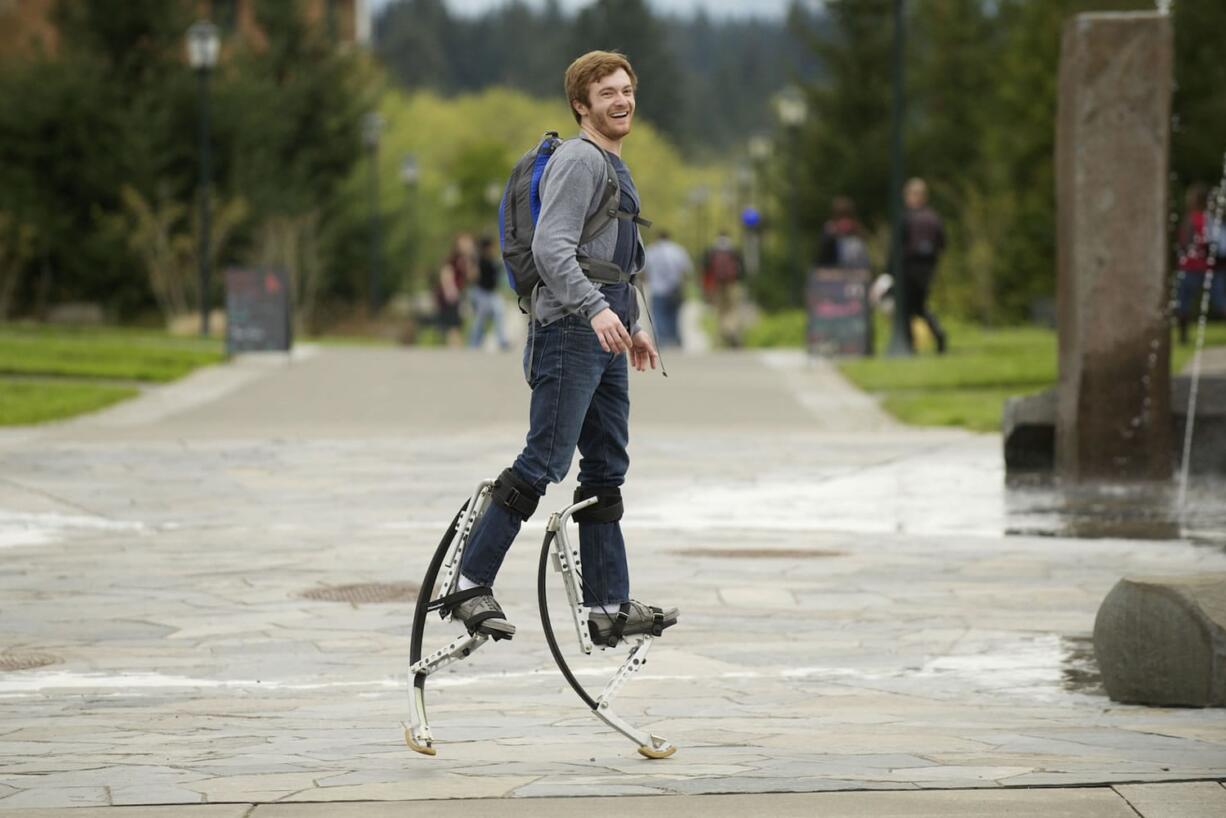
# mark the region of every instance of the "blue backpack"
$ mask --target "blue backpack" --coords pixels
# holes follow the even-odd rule
[[[547,131],[538,145],[527,152],[517,161],[511,173],[499,206],[499,234],[501,251],[510,286],[521,297],[530,296],[541,280],[532,251],[532,242],[541,209],[540,184],[546,165],[564,141],[555,131]],[[605,163],[605,177],[604,191],[597,211],[585,221],[578,245],[587,244],[614,220],[621,218],[632,218],[642,226],[649,226],[651,222],[619,211],[620,187],[616,171],[606,153],[593,144],[593,148],[599,150]],[[578,260],[581,268],[590,279],[604,283],[628,281],[629,277],[614,264],[580,256]]]

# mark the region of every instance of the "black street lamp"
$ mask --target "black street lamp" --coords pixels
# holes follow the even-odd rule
[[[892,169],[890,184],[891,222],[890,273],[893,279],[894,307],[891,335],[886,354],[894,358],[913,355],[907,287],[904,279],[902,238],[903,226],[903,213],[902,192],[904,172],[903,138],[905,105],[904,89],[905,13],[902,0],[894,0],[893,95],[892,129],[891,138]]]
[[[379,207],[378,164],[377,160],[380,138],[384,120],[378,112],[372,111],[364,115],[362,122],[362,141],[369,153],[370,234],[370,264],[368,294],[368,315],[372,318],[376,316],[380,301],[379,285],[381,273],[381,247]]]
[[[808,107],[802,92],[794,86],[789,86],[780,93],[776,100],[777,114],[787,134],[791,161],[799,163],[801,147],[801,129],[808,116]],[[801,258],[798,219],[798,173],[794,171],[788,175],[787,186],[788,207],[787,234],[789,272],[788,281],[804,280],[805,275]]]
[[[407,286],[411,292],[415,282],[413,273],[417,248],[417,222],[416,193],[421,174],[416,155],[407,152],[402,158],[400,168],[400,178],[406,192],[406,205],[408,212],[407,226],[408,230],[408,250],[407,254],[408,264],[408,279]]]
[[[209,333],[209,269],[210,213],[209,204],[210,192],[208,102],[208,82],[210,74],[217,63],[220,49],[218,27],[206,20],[200,20],[188,28],[186,40],[189,65],[197,72],[199,82],[200,117],[199,122],[200,161],[199,206],[200,210],[199,281],[200,297],[201,335],[207,337]]]

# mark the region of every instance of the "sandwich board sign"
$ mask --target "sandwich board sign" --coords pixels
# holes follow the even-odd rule
[[[256,268],[252,269],[230,268],[225,273],[227,322],[226,327],[226,346],[228,356],[243,352],[262,351],[289,351],[292,346],[292,315],[289,278],[285,270],[273,268]]]

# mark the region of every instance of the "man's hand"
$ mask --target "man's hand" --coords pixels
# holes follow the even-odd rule
[[[631,350],[632,341],[626,328],[622,322],[610,308],[606,308],[592,317],[591,324],[604,351],[617,354]]]
[[[633,367],[640,372],[645,371],[649,365],[652,370],[657,368],[659,357],[651,338],[646,331],[641,330],[633,336],[630,354],[630,361]]]

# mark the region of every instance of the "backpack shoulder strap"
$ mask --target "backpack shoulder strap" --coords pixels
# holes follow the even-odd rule
[[[594,143],[579,136],[579,140],[586,143],[599,152],[604,164],[604,175],[602,195],[596,212],[586,219],[579,241],[580,245],[586,244],[607,228],[608,224],[618,218],[618,205],[620,201],[620,183],[615,169],[607,153]]]

